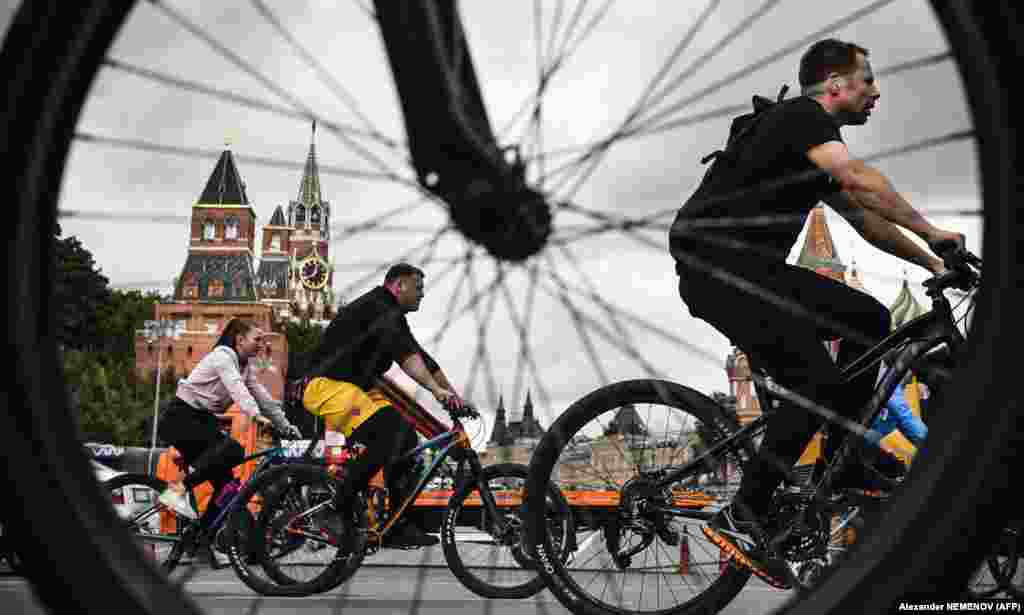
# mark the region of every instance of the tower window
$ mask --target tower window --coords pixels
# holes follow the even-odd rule
[[[304,224],[306,217],[306,211],[304,206],[300,205],[295,209],[295,216],[296,224]]]
[[[234,217],[230,217],[226,220],[225,227],[225,239],[237,239],[239,232],[239,220]]]
[[[310,220],[311,224],[315,225],[319,225],[321,220],[320,209],[317,207],[312,207],[310,214]]]
[[[203,223],[203,239],[208,240],[214,239],[215,233],[215,226],[213,221],[208,220]]]

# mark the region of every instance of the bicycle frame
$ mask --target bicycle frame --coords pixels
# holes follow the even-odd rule
[[[933,309],[896,329],[881,341],[841,369],[842,378],[847,382],[879,364],[887,356],[895,351],[894,357],[876,385],[874,393],[859,414],[860,426],[868,426],[892,395],[904,376],[919,359],[945,345],[955,357],[966,341],[956,325],[950,303],[940,290],[931,290],[927,293],[933,302]],[[769,386],[755,378],[755,388],[763,414],[730,436],[709,447],[702,455],[669,472],[655,484],[660,489],[664,489],[684,478],[706,459],[724,452],[735,452],[738,447],[743,447],[750,456],[754,454],[753,438],[764,431],[770,418],[776,412],[771,403],[775,398],[797,395],[792,391],[774,382]],[[846,439],[827,469],[816,492],[821,493],[820,485],[830,486],[831,476],[838,473],[853,451],[852,439]],[[657,510],[678,516],[704,520],[710,519],[714,513],[668,506],[657,506]],[[784,477],[785,482],[793,484],[791,476],[787,473]]]
[[[238,465],[243,464],[254,459],[265,457],[253,472],[254,476],[279,462],[275,461],[284,458],[284,447],[276,446],[264,450],[244,458]],[[237,509],[236,501],[238,498],[237,493],[224,509],[220,511],[207,530],[209,532],[219,528],[227,514]],[[125,521],[133,525],[144,521],[160,510],[159,506],[154,504]],[[158,542],[180,542],[182,538],[181,534],[171,535],[160,535],[147,536],[147,540]],[[190,501],[194,509],[198,509],[194,491],[188,491]],[[212,497],[216,497],[215,493]]]
[[[464,469],[468,463],[470,479],[481,476],[482,468],[479,459],[472,447],[460,421],[456,419],[452,428],[420,444],[399,457],[399,462],[413,460],[425,450],[433,450],[438,452],[433,457],[431,464],[418,476],[413,479],[417,481],[411,492],[399,506],[393,507],[394,511],[383,526],[371,527],[371,531],[380,539],[393,527],[434,476],[438,474],[446,459],[451,457],[459,462],[456,472],[456,489],[462,480],[466,480]],[[480,484],[480,493],[483,505],[492,518],[498,518],[497,503],[487,484]]]
[[[248,462],[262,457],[263,459],[254,470],[250,477],[258,475],[271,467],[280,463],[289,463],[284,454],[285,448],[278,444],[243,458],[235,467],[242,465]],[[209,533],[217,531],[228,516],[245,503],[239,504],[240,496],[236,493],[211,522],[205,531]],[[134,516],[128,521],[133,524],[144,521],[158,511],[159,507],[154,505]],[[148,536],[147,539],[156,542],[180,542],[183,538],[180,534],[174,535],[161,535]],[[316,444],[317,438],[314,438],[300,459],[308,459]],[[198,509],[194,491],[189,489],[188,493],[190,501],[194,509]],[[217,497],[216,493],[210,497]]]

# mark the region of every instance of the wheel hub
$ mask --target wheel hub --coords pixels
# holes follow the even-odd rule
[[[465,237],[485,247],[492,256],[503,261],[520,262],[540,252],[546,244],[552,228],[552,219],[550,207],[541,194],[517,180],[495,182],[479,178],[469,182],[458,197],[449,196],[445,199],[450,205],[453,224]]]

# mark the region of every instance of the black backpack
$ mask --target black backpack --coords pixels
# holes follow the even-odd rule
[[[723,160],[731,164],[735,162],[739,145],[768,114],[768,112],[782,102],[789,89],[789,85],[783,85],[775,101],[758,95],[752,97],[753,112],[734,118],[730,127],[730,132],[725,149],[715,151],[701,158],[701,164],[706,164],[713,160]]]

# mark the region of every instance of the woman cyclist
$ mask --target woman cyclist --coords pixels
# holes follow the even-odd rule
[[[268,418],[277,432],[297,439],[302,435],[285,417],[282,407],[259,382],[250,359],[260,352],[264,343],[263,331],[248,321],[235,318],[228,323],[211,351],[197,364],[188,377],[179,381],[175,398],[166,405],[159,422],[158,433],[160,438],[181,452],[185,462],[195,469],[184,481],[171,483],[159,498],[160,502],[181,515],[195,520],[198,516],[187,499],[187,491],[206,481],[211,481],[215,495],[234,478],[232,469],[244,459],[244,450],[238,442],[220,431],[217,420],[233,403],[237,403],[241,411],[242,429],[247,428],[249,420],[263,414]],[[211,498],[200,521],[200,527],[204,528],[215,518],[217,510],[215,498]]]

